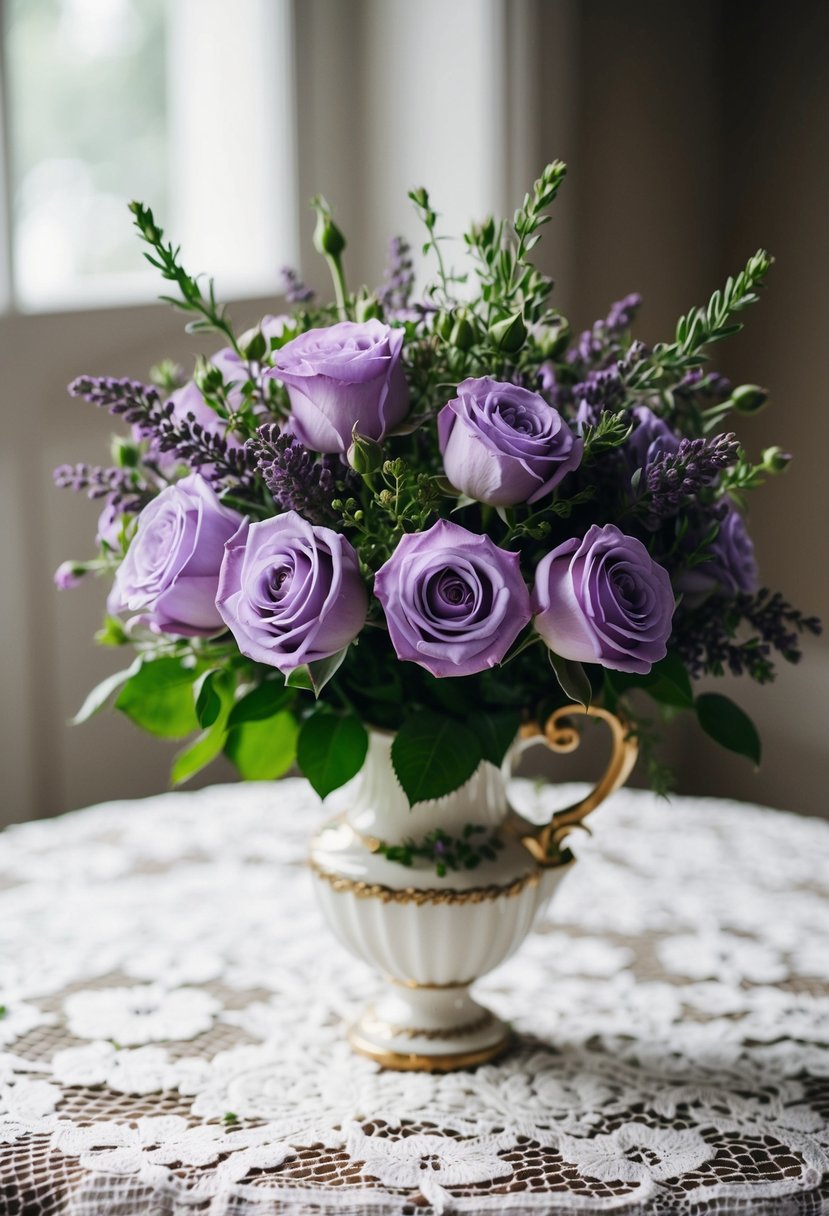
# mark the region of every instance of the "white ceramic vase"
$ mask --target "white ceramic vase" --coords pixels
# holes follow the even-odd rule
[[[494,1058],[510,1044],[509,1027],[470,995],[470,985],[515,952],[569,869],[558,847],[564,835],[627,777],[637,752],[619,722],[604,710],[589,711],[607,721],[614,735],[614,754],[604,778],[588,797],[540,828],[516,816],[507,799],[506,772],[484,761],[465,785],[448,796],[410,807],[391,765],[392,736],[372,731],[366,761],[359,775],[333,799],[339,810],[311,842],[311,865],[318,899],[333,931],[344,946],[379,970],[386,979],[385,991],[348,1030],[352,1047],[391,1068],[443,1071],[472,1066]],[[477,848],[491,842],[493,855],[470,869],[450,869],[439,878],[434,857],[413,856],[407,866],[386,856],[388,846],[419,845],[437,828],[452,838],[462,838],[469,824],[480,829],[467,838]],[[579,742],[570,720],[582,710],[572,706],[558,712],[546,726],[546,741],[558,751],[571,751]]]

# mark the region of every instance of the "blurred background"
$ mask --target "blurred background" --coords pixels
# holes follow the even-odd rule
[[[322,190],[349,238],[346,260],[350,283],[379,283],[389,236],[420,237],[405,192],[425,183],[450,232],[493,210],[510,214],[546,160],[567,159],[571,173],[540,248],[539,262],[557,279],[557,301],[577,331],[606,313],[608,303],[635,289],[645,295],[638,333],[647,341],[670,337],[677,315],[708,297],[761,244],[776,256],[767,295],[723,353],[718,370],[772,390],[773,408],[741,426],[740,437],[753,455],[774,442],[795,454],[790,471],[753,496],[751,521],[763,580],[809,613],[829,618],[826,368],[829,183],[829,6],[822,0],[694,0],[280,0],[0,0],[0,395],[0,622],[3,663],[0,683],[1,823],[48,815],[103,799],[164,790],[173,746],[143,735],[118,714],[103,714],[80,728],[66,726],[91,686],[123,664],[120,653],[93,646],[107,588],[88,581],[72,592],[56,592],[51,575],[62,559],[92,557],[97,505],[52,487],[51,469],[60,462],[107,462],[110,417],[66,396],[66,383],[81,373],[145,376],[166,355],[185,365],[219,345],[185,335],[180,314],[153,302],[161,286],[142,261],[125,203],[140,197],[182,247],[187,269],[211,271],[239,329],[279,308],[280,267],[294,264],[309,283],[327,292],[326,271],[311,249],[308,197]],[[690,723],[674,731],[671,745],[681,791],[727,795],[808,813],[827,813],[829,639],[807,639],[802,664],[784,669],[771,690],[743,682],[728,691],[756,720],[766,747],[762,771],[717,748]],[[215,768],[204,780],[231,779],[229,770]]]

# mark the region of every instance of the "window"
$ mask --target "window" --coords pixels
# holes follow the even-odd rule
[[[224,297],[260,294],[276,288],[280,265],[296,260],[296,197],[294,168],[291,9],[285,0],[127,0],[6,0],[2,45],[5,76],[11,303],[23,311],[38,311],[154,298],[159,280],[144,264],[124,201],[136,197],[151,204],[161,225],[183,246],[187,266],[211,270]]]

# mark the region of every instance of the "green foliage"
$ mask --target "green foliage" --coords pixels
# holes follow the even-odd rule
[[[693,309],[678,320],[674,343],[658,343],[650,357],[637,362],[629,373],[628,383],[631,388],[649,388],[657,386],[669,376],[675,383],[685,371],[698,366],[705,361],[704,348],[740,331],[742,323],[732,318],[759,299],[758,291],[773,260],[765,250],[760,250],[748,260],[745,268],[735,277],[729,277],[722,289],[714,292],[706,306]]]
[[[115,706],[140,727],[160,737],[176,739],[184,738],[199,727],[192,690],[194,681],[199,673],[193,665],[188,665],[179,658],[170,656],[142,661],[137,671],[127,679],[116,700]]]
[[[127,669],[109,676],[90,691],[79,710],[71,720],[73,725],[78,725],[88,720],[106,706],[116,691],[134,675],[139,671],[142,660],[139,656]]]
[[[194,314],[197,318],[187,325],[188,332],[218,332],[225,338],[236,352],[241,354],[227,311],[216,302],[213,279],[208,280],[207,296],[202,292],[197,279],[189,275],[180,263],[180,248],[164,240],[164,231],[156,223],[151,209],[138,201],[130,203],[135,226],[142,238],[153,252],[144,254],[147,261],[160,272],[164,279],[175,284],[179,289],[180,297],[163,296],[159,298],[180,310]]]
[[[566,697],[586,708],[590,705],[592,698],[592,688],[589,677],[582,664],[572,660],[567,660],[556,654],[552,650],[548,650],[549,661],[559,685]]]
[[[480,745],[482,758],[499,768],[516,737],[520,724],[520,713],[514,710],[501,711],[480,711],[472,713],[467,720],[468,727],[476,736]]]
[[[324,709],[309,716],[302,725],[297,742],[297,761],[301,770],[322,799],[343,785],[359,772],[365,760],[368,746],[368,736],[362,721],[354,713],[336,714]]]
[[[430,832],[419,842],[409,839],[398,845],[391,845],[381,841],[378,851],[390,860],[408,867],[413,866],[416,859],[422,859],[434,864],[436,876],[444,878],[448,871],[475,870],[482,862],[495,860],[498,854],[504,847],[503,841],[496,835],[480,839],[488,830],[482,825],[466,824],[460,837],[455,837],[438,828]]]
[[[677,709],[694,709],[694,698],[691,683],[686,667],[678,655],[669,653],[666,658],[653,665],[650,672],[644,675],[606,670],[606,679],[616,696],[621,696],[632,689],[639,688],[648,693],[654,700]]]
[[[715,693],[703,693],[696,698],[696,707],[698,720],[703,730],[720,745],[751,760],[758,767],[761,759],[761,743],[756,727],[748,715],[728,697]]]
[[[467,726],[447,716],[425,710],[408,717],[403,723],[392,744],[391,757],[394,770],[411,805],[444,796],[465,783],[472,775],[482,759],[482,748],[478,738]]]
[[[298,731],[298,725],[293,714],[286,710],[281,710],[269,718],[247,720],[229,729],[224,749],[226,754],[236,767],[242,778],[252,780],[268,780],[283,776],[295,762]]]

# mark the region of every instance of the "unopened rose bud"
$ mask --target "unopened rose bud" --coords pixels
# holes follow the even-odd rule
[[[71,589],[79,585],[86,572],[85,566],[71,561],[65,561],[59,566],[54,575],[54,583],[57,588],[61,590]]]
[[[527,330],[522,316],[520,312],[495,323],[490,329],[490,337],[494,345],[500,350],[508,354],[513,354],[518,352],[525,343],[527,335]]]
[[[256,329],[247,341],[245,341],[242,347],[243,353],[247,360],[255,362],[261,362],[269,348],[268,343],[260,329]]]
[[[567,344],[570,336],[570,326],[565,317],[560,317],[547,326],[536,339],[541,354],[545,359],[555,358]]]
[[[368,296],[357,300],[355,310],[355,316],[357,321],[361,323],[374,319],[382,319],[382,309],[378,301],[372,296]]]
[[[474,344],[477,336],[476,327],[466,312],[462,312],[458,316],[452,328],[449,340],[451,345],[462,351],[468,351]]]
[[[113,436],[111,443],[111,455],[114,464],[121,468],[133,468],[137,466],[139,459],[138,445],[131,439],[120,436]]]
[[[762,465],[769,473],[776,474],[783,472],[785,470],[792,459],[791,454],[785,452],[778,446],[774,446],[765,450],[762,454]]]
[[[313,238],[314,247],[321,254],[336,258],[342,253],[346,246],[345,238],[329,214],[324,210],[320,208]]]
[[[383,455],[381,446],[373,441],[355,433],[347,454],[347,460],[352,469],[359,474],[364,476],[369,475],[379,470],[383,463]]]
[[[445,341],[449,341],[454,324],[454,314],[450,311],[442,311],[437,314],[434,323],[434,330],[437,335]]]
[[[754,385],[742,385],[735,389],[731,398],[733,406],[738,412],[745,414],[754,414],[764,407],[768,400],[768,392],[764,389]]]
[[[196,365],[193,378],[196,386],[203,395],[211,395],[222,389],[224,381],[221,370],[213,364],[200,357]]]

